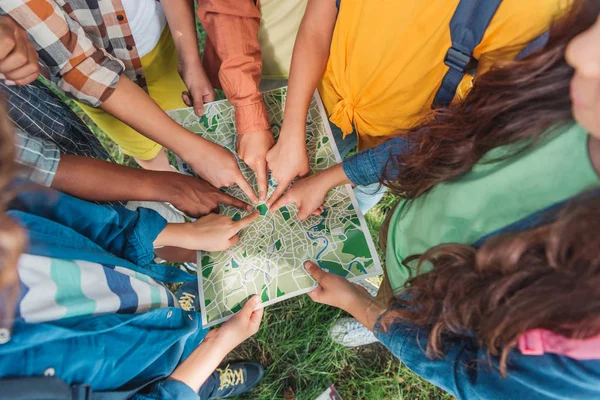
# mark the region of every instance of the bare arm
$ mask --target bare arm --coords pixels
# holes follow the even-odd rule
[[[289,83],[284,119],[285,123],[282,132],[282,139],[288,135],[301,135],[303,140],[305,134],[304,130],[309,104],[325,69],[329,56],[332,37],[337,15],[337,9],[334,1],[310,0],[300,26],[294,49],[290,72]],[[295,128],[291,130],[286,130],[287,126]]]
[[[215,91],[202,65],[199,52],[195,20],[193,0],[162,0],[162,4],[178,54],[178,65],[179,73],[188,89],[187,93],[182,93],[182,97],[186,105],[193,107],[196,115],[201,116],[204,112],[204,103],[214,101],[215,97]]]
[[[113,94],[101,105],[102,109],[128,125],[145,136],[172,150],[187,162],[197,174],[216,187],[231,186],[236,183],[253,202],[257,201],[257,196],[240,172],[236,159],[231,152],[188,131],[172,120],[153,100],[148,94],[126,77],[122,75]]]
[[[209,184],[199,179],[173,172],[159,172],[127,167],[117,164],[87,157],[62,154],[60,158],[60,162],[51,186],[60,191],[86,200],[97,201],[164,201],[169,202],[188,215],[195,217],[207,214],[216,209],[220,203],[232,205],[242,209],[248,209],[248,205],[218,190]]]
[[[295,44],[290,73],[289,83],[284,114],[284,121],[277,144],[271,150],[267,156],[268,166],[273,176],[279,182],[277,188],[267,203],[271,207],[276,200],[282,195],[295,177],[308,174],[309,168],[305,140],[306,136],[305,127],[308,108],[314,92],[326,66],[337,14],[337,9],[334,0],[310,0],[303,18]]]

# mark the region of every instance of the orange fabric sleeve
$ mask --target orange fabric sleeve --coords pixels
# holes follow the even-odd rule
[[[258,33],[261,15],[257,5],[253,0],[200,0],[198,4],[198,16],[207,34],[207,40],[203,62],[208,75],[215,87],[223,89],[229,101],[235,108],[236,130],[240,134],[264,130],[270,128],[267,113],[259,87],[262,69],[262,56],[258,40]]]

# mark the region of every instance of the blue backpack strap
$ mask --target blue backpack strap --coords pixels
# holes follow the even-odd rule
[[[480,44],[483,37],[502,0],[461,0],[451,20],[450,27],[452,45],[446,54],[444,62],[449,68],[436,95],[433,103],[433,107],[446,107],[450,105],[463,78],[467,72],[468,65],[471,61],[474,49]]]
[[[546,32],[535,39],[528,44],[519,54],[516,58],[517,61],[527,56],[532,53],[541,49],[547,44],[549,37],[549,32]]]

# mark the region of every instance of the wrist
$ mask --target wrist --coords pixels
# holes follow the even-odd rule
[[[344,310],[355,317],[359,322],[370,330],[372,331],[378,319],[386,310],[385,306],[375,298],[366,293],[359,292],[353,298],[346,302],[347,306]]]
[[[320,173],[321,174],[320,181],[327,185],[328,190],[335,187],[342,185],[351,183],[344,171],[342,164],[338,164],[325,170]]]
[[[291,122],[283,124],[280,133],[278,141],[283,144],[296,146],[301,145],[305,147],[306,143],[306,130],[305,121],[303,121],[300,124]]]
[[[190,247],[186,242],[187,237],[188,223],[168,223],[163,230],[157,237],[153,243],[154,247],[174,246],[183,248],[190,249]]]

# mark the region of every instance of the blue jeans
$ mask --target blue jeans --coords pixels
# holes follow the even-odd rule
[[[354,188],[354,192],[360,209],[364,215],[381,200],[387,190],[387,188],[378,183],[374,183],[369,185],[359,185]],[[342,160],[348,156],[348,154],[357,148],[357,136],[355,132],[343,138],[343,134],[340,128],[330,122],[330,125],[334,139]]]

